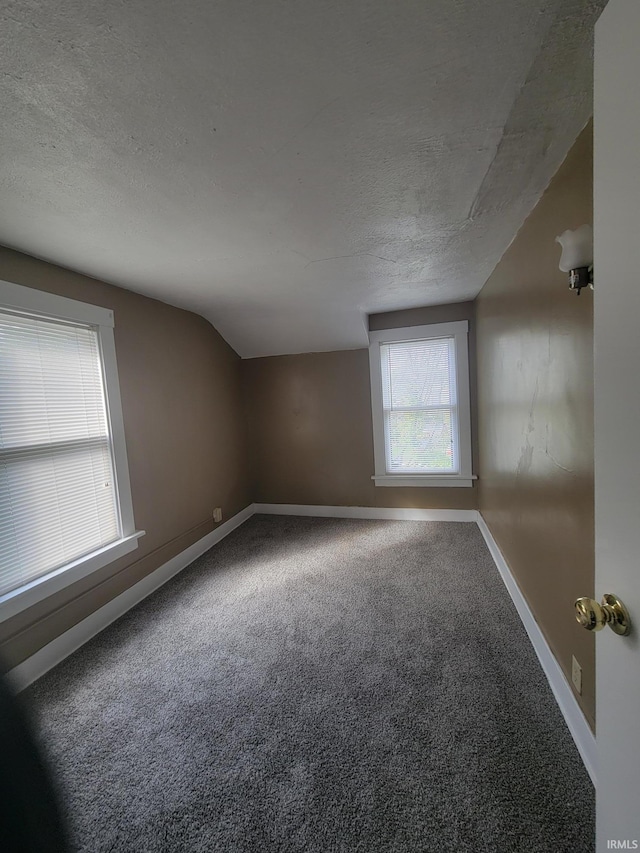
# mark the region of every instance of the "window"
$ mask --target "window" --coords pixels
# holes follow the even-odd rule
[[[113,313],[106,309],[0,281],[0,617],[6,618],[135,548],[141,532],[135,531],[131,501],[113,335]]]
[[[382,486],[471,486],[473,479],[471,462],[470,415],[468,358],[468,322],[458,322],[374,332],[370,333],[370,366],[375,462],[375,484]]]

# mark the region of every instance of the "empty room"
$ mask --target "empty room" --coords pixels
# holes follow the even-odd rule
[[[1,6],[0,291],[0,849],[9,853],[519,853],[587,853],[640,848],[640,524],[639,240],[640,188],[640,5],[634,0],[356,0],[129,1],[9,0]]]

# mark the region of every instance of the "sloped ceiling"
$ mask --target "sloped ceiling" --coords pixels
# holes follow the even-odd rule
[[[4,3],[0,13],[1,135],[0,243],[205,315],[243,357],[365,346],[367,313],[468,299],[477,294],[591,114],[592,30],[603,0],[192,0],[22,0]]]

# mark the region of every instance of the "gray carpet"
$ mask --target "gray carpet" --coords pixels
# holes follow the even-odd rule
[[[78,851],[154,851],[362,853],[421,851],[563,853],[593,851],[593,789],[525,634],[475,524],[346,520],[256,516],[31,688],[26,695],[57,776]]]

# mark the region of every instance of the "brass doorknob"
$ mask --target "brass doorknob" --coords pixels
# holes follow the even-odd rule
[[[631,627],[629,614],[623,602],[616,596],[612,594],[604,594],[601,604],[591,598],[585,597],[577,599],[575,603],[576,619],[583,628],[592,631],[599,631],[607,624],[617,635],[628,635]]]

